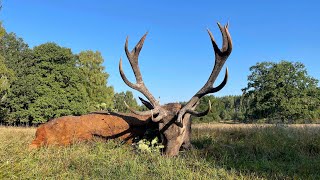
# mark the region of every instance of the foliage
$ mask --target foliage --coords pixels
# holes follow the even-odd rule
[[[10,86],[15,77],[14,75],[14,71],[12,69],[8,68],[6,64],[5,65],[5,60],[3,56],[1,54],[0,57],[0,102],[3,102],[5,99],[7,95],[10,90]],[[4,28],[2,27],[2,23],[0,23],[0,38],[2,38],[5,34],[6,33]],[[1,114],[0,116],[4,113],[2,112],[0,112]]]
[[[103,59],[99,52],[88,51],[84,51],[76,55],[72,54],[71,49],[61,47],[53,43],[46,43],[30,49],[23,39],[18,37],[13,33],[8,33],[1,27],[0,32],[3,36],[0,41],[1,44],[0,49],[1,98],[0,107],[1,105],[0,123],[13,124],[36,124],[45,122],[50,119],[66,115],[79,115],[98,108],[108,109],[113,107],[113,88],[107,85],[108,74],[104,72]]]
[[[10,86],[15,77],[14,75],[14,71],[11,69],[7,68],[6,63],[5,65],[3,56],[0,55],[0,102],[4,101],[7,95],[10,90]]]
[[[198,122],[214,122],[214,121],[218,122],[222,120],[225,121],[231,120],[236,121],[242,121],[244,118],[244,109],[242,105],[242,97],[240,96],[232,96],[216,97],[211,95],[203,97],[200,101],[200,103],[196,110],[200,112],[205,111],[208,107],[208,102],[210,99],[212,107],[212,108],[208,115],[201,117],[193,118],[193,121]]]
[[[281,61],[280,63],[266,62],[258,63],[250,68],[251,73],[248,77],[248,83],[247,87],[243,89],[246,98],[248,99],[246,111],[246,117],[251,120],[258,119],[267,118],[269,122],[276,122],[279,120],[283,123],[292,123],[302,119],[315,119],[320,117],[316,113],[320,106],[319,96],[317,96],[317,86],[318,80],[315,79],[309,76],[303,64],[298,62],[294,63],[286,61]]]
[[[137,102],[133,95],[134,94],[130,91],[126,91],[126,92],[115,93],[114,98],[114,109],[118,112],[130,112],[126,106],[125,106],[124,102],[125,102],[131,107],[135,109],[139,109],[141,107],[139,107]]]
[[[89,97],[90,103],[90,110],[97,110],[97,105],[98,106],[103,104],[104,109],[113,109],[113,97],[114,93],[113,91],[113,87],[107,85],[107,81],[109,74],[105,72],[105,69],[102,64],[104,60],[103,59],[99,51],[94,52],[92,51],[83,51],[78,54],[78,60],[77,65],[79,68],[81,73],[84,75],[85,87]]]
[[[31,50],[25,45],[21,39],[16,38],[14,34],[8,34],[3,43],[9,46],[2,46],[7,48],[4,55],[7,58],[8,66],[15,66],[15,72],[18,79],[12,83],[12,90],[8,97],[6,102],[2,104],[2,107],[8,110],[8,113],[2,121],[10,124],[17,123],[32,124],[45,122],[52,118],[71,114],[78,115],[88,112],[89,99],[84,86],[83,77],[76,65],[76,60],[70,49],[60,47],[53,43],[48,43],[38,46]]]
[[[158,127],[154,127],[154,128],[147,129],[147,130],[143,136],[141,137],[137,137],[133,140],[133,144],[132,144],[135,150],[140,153],[146,153],[159,154],[164,148],[163,144],[162,144]]]
[[[140,140],[135,144],[134,145],[138,152],[147,153],[156,153],[156,154],[161,152],[161,151],[164,147],[160,142],[159,144],[159,140],[158,137],[155,137],[155,138],[150,141],[149,141],[146,139],[142,139]]]
[[[36,79],[37,83],[34,87],[35,95],[36,98],[29,108],[30,116],[32,123],[40,123],[45,122],[49,119],[71,114],[78,115],[86,113],[88,111],[89,99],[84,84],[84,76],[75,65],[76,61],[70,49],[60,47],[53,43],[48,43],[38,46],[33,49],[35,63],[33,67],[38,73],[31,75]]]
[[[9,117],[10,116],[12,117],[12,121],[16,121],[14,115],[10,113],[14,110],[18,108],[22,113],[18,115],[24,118],[24,113],[26,113],[24,110],[25,105],[30,101],[29,97],[32,95],[28,88],[22,85],[30,83],[24,78],[26,73],[32,73],[28,67],[32,66],[31,55],[31,51],[21,38],[17,38],[14,33],[9,33],[9,34],[5,32],[3,36],[0,41],[1,46],[0,47],[0,54],[4,59],[4,64],[8,69],[12,69],[15,76],[14,81],[10,82],[10,90],[6,99],[0,103],[1,109],[1,116],[0,122],[7,122],[11,121]],[[21,92],[21,96],[18,95],[17,92]]]
[[[28,67],[29,67],[32,62],[30,59],[30,50],[28,46],[23,40],[22,38],[17,37],[15,33],[6,33],[6,31],[0,41],[1,46],[0,47],[0,52],[2,56],[3,56],[5,60],[5,64],[6,64],[8,68],[12,69],[16,72],[15,73],[19,75],[24,73],[24,70]]]
[[[11,84],[12,82],[15,78],[14,72],[12,69],[8,68],[6,64],[5,65],[5,60],[3,56],[0,53],[0,106],[6,100],[7,96],[11,89]],[[0,119],[3,119],[6,115],[7,114],[7,110],[1,107],[0,112]],[[0,38],[2,39],[3,37],[6,33],[5,29],[2,27],[2,23],[0,21]],[[1,120],[0,121],[1,123]]]

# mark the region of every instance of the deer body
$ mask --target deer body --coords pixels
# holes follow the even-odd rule
[[[101,137],[107,139],[119,139],[131,143],[133,138],[144,135],[145,131],[155,125],[151,120],[150,116],[141,116],[130,113],[131,114],[111,113],[96,113],[79,116],[66,116],[54,119],[44,124],[39,126],[37,130],[35,139],[31,142],[30,148],[37,148],[43,146],[54,145],[58,145],[62,146],[69,145],[75,142],[82,141],[86,141],[90,140],[95,136]]]

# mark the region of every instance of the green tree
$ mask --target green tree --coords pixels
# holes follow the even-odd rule
[[[243,97],[241,96],[233,96],[234,105],[233,109],[232,120],[240,122],[243,122],[245,120],[245,116],[244,115],[245,109],[243,105]]]
[[[32,81],[26,79],[26,75],[34,72],[28,67],[32,67],[33,63],[32,56],[32,50],[29,49],[28,44],[24,43],[23,39],[18,37],[13,33],[7,33],[4,31],[2,31],[3,36],[0,40],[0,54],[4,59],[4,65],[8,69],[13,70],[14,76],[10,82],[10,91],[6,93],[8,94],[6,100],[1,102],[0,104],[2,112],[6,112],[2,116],[0,121],[12,122],[16,122],[16,116],[8,116],[8,113],[14,112],[18,109],[18,111],[23,110],[25,111],[27,104],[31,102],[32,91],[25,86],[28,85],[32,85]],[[23,117],[26,111],[18,115]]]
[[[140,109],[140,107],[137,102],[133,95],[134,94],[130,91],[126,91],[126,92],[115,93],[114,98],[114,107],[116,111],[121,112],[130,112],[127,108],[124,103],[124,101],[131,107],[135,109]]]
[[[316,93],[318,80],[315,79],[309,76],[303,64],[298,62],[294,63],[286,61],[281,61],[280,63],[266,62],[258,63],[250,68],[251,73],[248,77],[248,83],[247,87],[243,89],[246,98],[250,98],[245,116],[250,119],[259,119],[266,118],[270,122],[277,122],[279,121],[283,123],[288,122],[295,122],[301,119],[310,119],[319,106],[319,99],[315,95]]]
[[[2,54],[0,54],[0,109],[0,123],[1,123],[3,118],[7,115],[7,109],[6,109],[1,106],[4,101],[5,101],[8,94],[9,93],[12,81],[15,79],[14,71],[12,69],[8,68],[6,64],[5,65],[5,60]],[[6,32],[2,25],[1,21],[0,23],[0,38],[2,39]]]
[[[315,113],[315,118],[314,119],[318,120],[319,123],[320,121],[320,103],[318,103],[316,107],[317,111]],[[318,87],[315,94],[316,94],[316,96],[317,98],[318,96],[317,101],[320,102],[320,87]]]
[[[13,44],[13,46],[7,46],[8,50],[16,54],[15,57],[20,57],[20,60],[13,60],[8,63],[13,65],[16,64],[17,69],[16,69],[17,80],[12,83],[12,90],[3,106],[8,109],[9,113],[4,121],[11,124],[16,123],[21,124],[42,123],[48,121],[49,119],[65,115],[78,115],[88,112],[89,100],[84,84],[84,76],[76,66],[76,59],[69,49],[60,47],[53,43],[47,43],[36,47],[32,50],[28,49],[19,49],[22,41],[19,39],[9,38],[4,42],[8,44]],[[8,55],[7,58],[12,58],[12,55]]]
[[[70,49],[61,47],[53,43],[48,43],[35,47],[33,51],[35,63],[33,67],[36,71],[36,76],[30,75],[38,82],[33,89],[36,93],[36,98],[29,107],[30,117],[33,123],[40,123],[45,122],[51,118],[53,118],[71,114],[76,115],[84,114],[88,111],[89,103],[89,99],[84,84],[84,76],[76,66],[76,57],[72,54]]]
[[[231,117],[230,112],[226,111],[228,110],[224,110],[222,111],[221,112],[220,117],[224,120],[231,120]]]
[[[7,68],[6,63],[5,65],[3,56],[0,55],[0,102],[3,102],[5,100],[8,93],[10,89],[10,86],[12,82],[14,79],[14,73],[12,69]]]
[[[200,112],[205,111],[208,107],[208,102],[210,99],[212,107],[212,108],[208,115],[201,117],[195,117],[192,119],[196,122],[217,122],[221,120],[229,120],[238,121],[242,122],[244,119],[244,111],[242,105],[242,97],[240,96],[230,96],[216,97],[212,95],[208,95],[210,96],[205,96],[201,98],[200,103],[196,110]]]
[[[6,33],[6,31],[0,41],[1,46],[0,47],[0,52],[3,57],[4,57],[5,63],[7,67],[14,70],[16,75],[23,75],[26,68],[29,67],[32,62],[30,60],[30,50],[28,45],[24,42],[22,38],[17,37],[15,33]]]
[[[107,80],[109,76],[105,71],[105,69],[102,64],[104,60],[103,59],[100,52],[96,51],[97,52],[89,51],[81,51],[78,56],[78,66],[81,72],[84,76],[85,86],[89,97],[90,103],[90,110],[97,110],[97,107],[103,104],[105,109],[113,108],[113,98],[114,94],[113,87],[107,85]]]
[[[234,99],[234,97],[232,96],[225,96],[218,99],[222,102],[223,106],[223,110],[221,112],[220,110],[220,115],[221,119],[226,120],[231,120],[235,112]]]
[[[12,69],[8,68],[6,64],[5,65],[5,60],[3,56],[0,53],[0,102],[3,102],[5,99],[10,89],[10,85],[11,83],[14,79],[14,73]],[[5,30],[2,26],[2,24],[0,21],[0,38],[1,38],[6,34]]]
[[[208,95],[210,96],[205,96],[200,99],[200,104],[198,105],[196,110],[200,112],[207,110],[209,100],[210,100],[212,107],[211,111],[208,114],[208,115],[200,117],[193,117],[193,121],[196,122],[217,122],[221,120],[222,119],[220,116],[222,110],[224,105],[222,103],[218,98],[212,95]]]

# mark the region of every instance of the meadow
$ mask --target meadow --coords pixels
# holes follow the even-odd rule
[[[320,179],[320,125],[254,125],[232,124],[194,124],[192,130],[194,149],[180,153],[179,157],[171,158],[164,157],[156,153],[137,153],[130,145],[122,145],[116,141],[104,141],[97,139],[93,142],[85,142],[66,147],[52,147],[29,151],[28,146],[35,134],[35,128],[9,127],[0,127],[0,179],[180,179],[307,179]]]

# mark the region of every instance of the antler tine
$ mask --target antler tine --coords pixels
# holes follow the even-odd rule
[[[159,112],[145,111],[138,111],[132,108],[124,101],[125,106],[133,113],[138,115],[145,116],[153,115],[158,113]]]
[[[142,104],[144,104],[149,110],[154,109],[153,105],[149,102],[140,97],[138,97]]]
[[[138,64],[138,57],[142,48],[146,37],[148,33],[148,32],[144,34],[144,35],[137,44],[134,49],[130,52],[129,53],[128,46],[128,41],[129,37],[127,36],[125,44],[125,49],[126,55],[129,60],[131,66],[134,72],[136,79],[137,83],[139,83],[143,82],[142,77]]]
[[[228,69],[226,69],[226,73],[223,81],[219,86],[215,87],[213,87],[213,83],[214,83],[222,68],[229,55],[231,54],[232,48],[232,42],[230,34],[228,30],[228,24],[224,27],[219,24],[221,23],[217,23],[222,35],[223,39],[223,44],[221,50],[218,46],[215,41],[214,37],[209,29],[207,30],[211,40],[215,54],[215,63],[212,71],[209,77],[209,78],[205,84],[189,101],[179,112],[177,120],[177,121],[181,126],[182,119],[185,113],[191,112],[192,108],[197,106],[196,104],[199,100],[202,97],[207,94],[216,92],[220,90],[224,87],[227,82],[228,76]]]
[[[142,77],[138,63],[138,57],[141,50],[143,46],[147,33],[146,33],[140,40],[131,52],[129,52],[128,47],[128,36],[126,39],[125,45],[125,49],[126,55],[129,61],[135,76],[136,80],[136,84],[131,83],[126,77],[123,71],[122,64],[122,59],[120,59],[119,66],[119,68],[120,74],[125,83],[130,87],[142,93],[154,106],[159,105],[159,104],[146,87],[143,81]]]
[[[208,109],[202,112],[198,112],[194,110],[190,109],[187,110],[187,114],[188,113],[195,116],[199,117],[207,115],[210,111],[211,109],[211,102],[209,99],[208,104]]]
[[[228,28],[228,24],[223,27],[220,23],[217,23],[221,33],[222,33],[223,40],[222,51],[223,52],[224,50],[225,52],[228,47],[228,38],[226,34],[226,30],[224,30]]]
[[[138,58],[146,37],[148,33],[146,33],[140,40],[136,45],[131,52],[128,49],[128,36],[126,39],[125,45],[125,49],[126,55],[129,61],[133,71],[136,79],[136,83],[135,84],[129,81],[123,71],[122,64],[122,59],[120,58],[119,64],[119,68],[120,74],[125,83],[130,87],[142,93],[150,102],[154,108],[152,111],[148,111],[144,112],[137,111],[131,108],[125,103],[129,110],[134,113],[140,115],[149,115],[160,114],[152,121],[159,121],[158,119],[162,120],[161,119],[166,113],[161,107],[158,101],[154,98],[145,85],[143,81],[142,77],[138,63]]]

